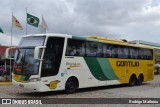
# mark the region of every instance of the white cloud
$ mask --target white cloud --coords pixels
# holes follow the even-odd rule
[[[28,8],[28,13],[29,13],[38,17],[41,18],[42,13],[49,28],[49,33],[65,33],[77,36],[92,35],[109,36],[115,38],[121,38],[130,40],[137,39],[141,39],[149,41],[158,42],[160,38],[158,36],[160,33],[160,1],[158,0],[46,0],[15,0],[2,0],[0,6],[1,14],[0,21],[0,25],[3,29],[6,35],[10,35],[11,21],[11,12],[13,11],[15,16],[22,24],[24,28],[24,32],[13,28],[13,36],[19,40],[20,36],[16,35],[25,35],[26,17],[25,9]],[[28,25],[28,33],[39,33],[39,29],[32,27]]]
[[[11,44],[11,36],[5,35],[1,33],[0,34],[0,44],[6,46],[10,46]],[[12,37],[12,46],[14,46],[18,45],[19,39],[18,39],[14,37]]]

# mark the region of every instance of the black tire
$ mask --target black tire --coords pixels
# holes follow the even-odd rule
[[[75,78],[72,77],[68,79],[65,85],[65,93],[70,94],[75,92],[78,88],[78,80]]]
[[[142,85],[143,79],[143,75],[139,75],[138,79],[137,80],[137,85]]]
[[[137,79],[135,75],[132,75],[130,78],[129,82],[129,86],[135,86],[137,82]]]

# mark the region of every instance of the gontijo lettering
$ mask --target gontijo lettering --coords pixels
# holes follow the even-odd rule
[[[116,64],[117,67],[139,67],[139,62],[137,61],[117,61]]]

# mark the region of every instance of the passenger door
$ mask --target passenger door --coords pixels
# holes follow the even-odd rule
[[[57,75],[60,67],[62,56],[63,49],[64,43],[64,38],[56,37],[49,37],[47,43],[46,48],[44,54],[42,65],[41,77],[45,77]]]

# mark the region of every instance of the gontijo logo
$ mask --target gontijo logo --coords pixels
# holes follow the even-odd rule
[[[117,67],[139,67],[139,61],[117,61],[116,64]]]
[[[49,84],[50,89],[54,89],[57,88],[57,84],[61,81],[58,80],[57,80],[50,82],[50,86]]]

